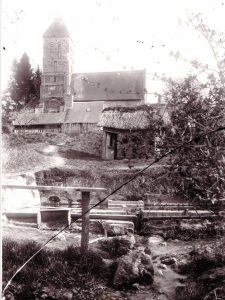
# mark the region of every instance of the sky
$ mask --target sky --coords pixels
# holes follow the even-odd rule
[[[175,52],[179,51],[183,57],[188,60],[197,59],[213,65],[215,63],[210,49],[205,40],[191,27],[183,23],[191,13],[201,13],[206,24],[220,31],[225,30],[225,0],[174,0],[60,0],[41,0],[37,1],[25,0],[2,0],[1,5],[1,89],[4,90],[9,79],[13,58],[19,59],[25,51],[28,55],[33,68],[39,65],[42,69],[42,57],[43,49],[42,36],[55,17],[61,17],[67,26],[75,45],[74,57],[75,61],[75,72],[88,72],[113,71],[139,69],[146,69],[147,79],[148,102],[155,102],[154,93],[160,93],[162,89],[162,82],[152,79],[152,74],[156,73],[160,75],[164,74],[175,79],[184,77],[193,71],[189,63],[185,63],[181,60],[176,60],[170,55],[171,51]]]

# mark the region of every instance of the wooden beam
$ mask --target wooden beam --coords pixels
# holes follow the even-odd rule
[[[107,189],[103,188],[87,187],[81,187],[63,186],[45,186],[41,185],[37,186],[31,185],[8,185],[4,184],[3,183],[2,188],[17,189],[36,190],[50,190],[59,191],[63,190],[68,191],[72,191],[91,192],[104,191]]]
[[[82,191],[82,226],[81,245],[81,251],[85,253],[88,249],[89,239],[89,228],[90,212],[86,212],[89,210],[90,206],[90,192],[86,191]]]

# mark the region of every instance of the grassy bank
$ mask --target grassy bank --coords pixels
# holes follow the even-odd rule
[[[64,250],[43,250],[38,254],[18,273],[9,287],[7,292],[12,292],[16,299],[22,300],[29,299],[71,299],[64,296],[70,292],[72,299],[111,299],[104,296],[107,292],[105,286],[110,279],[110,274],[106,274],[102,260],[100,256],[92,251],[88,251],[85,255],[81,253],[80,248],[70,246]],[[19,243],[5,238],[3,241],[3,288],[14,273],[24,262],[41,247],[36,242],[29,242]]]

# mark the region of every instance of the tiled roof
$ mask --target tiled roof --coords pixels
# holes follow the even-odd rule
[[[17,118],[12,124],[16,126],[25,125],[38,125],[49,124],[72,123],[99,123],[100,117],[103,107],[103,102],[74,102],[72,109],[68,109],[67,112],[53,113],[43,113],[25,112],[18,114]]]
[[[25,125],[52,124],[56,124],[63,123],[65,119],[65,112],[55,113],[32,113],[26,112],[18,115],[16,119],[13,123],[13,125]]]
[[[90,101],[125,100],[140,100],[144,99],[145,79],[145,70],[136,70],[134,71],[129,71],[107,72],[87,73],[83,73],[73,74],[71,82],[71,90],[75,100],[80,101]]]
[[[69,37],[70,35],[68,30],[65,24],[62,19],[58,18],[56,18],[53,22],[48,28],[44,34],[43,37],[47,38],[50,37]]]
[[[66,118],[65,123],[98,123],[100,119],[100,117],[103,107],[103,102],[74,102],[73,105],[73,109],[69,110]]]

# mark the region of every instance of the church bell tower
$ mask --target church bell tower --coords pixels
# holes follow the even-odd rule
[[[40,98],[43,103],[44,107],[44,112],[59,112],[67,109],[72,107],[72,97],[70,93],[70,85],[71,77],[73,73],[74,59],[73,55],[74,49],[74,45],[69,33],[69,32],[64,23],[61,19],[57,18],[53,22],[46,31],[43,36],[43,69],[41,85],[41,93]]]

